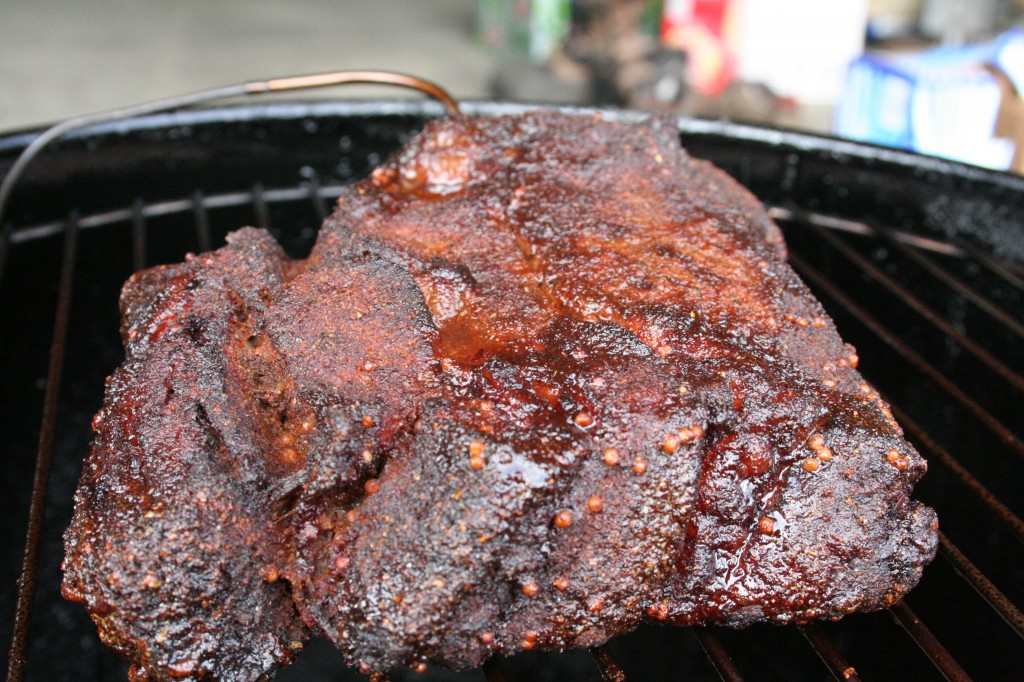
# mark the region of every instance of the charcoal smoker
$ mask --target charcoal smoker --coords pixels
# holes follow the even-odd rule
[[[931,467],[915,495],[939,513],[942,534],[939,555],[907,598],[887,611],[852,615],[837,623],[731,629],[644,626],[593,651],[528,652],[490,662],[483,669],[459,674],[432,667],[423,673],[393,670],[390,680],[943,680],[1010,680],[1024,675],[1024,292],[1024,179],[923,156],[824,137],[730,123],[682,118],[677,121],[683,146],[725,169],[756,194],[785,232],[792,264],[860,353],[862,372],[893,406],[893,413]],[[268,228],[292,256],[304,256],[342,186],[359,179],[444,108],[435,102],[316,100],[193,108],[98,124],[70,131],[41,152],[17,183],[0,225],[0,356],[6,362],[1,382],[4,512],[0,517],[0,638],[11,643],[8,680],[125,680],[127,665],[101,643],[86,610],[59,597],[62,534],[70,520],[73,494],[91,436],[89,422],[102,401],[103,380],[122,360],[116,303],[121,283],[138,269],[220,246],[228,232],[246,224]],[[326,640],[314,640],[278,680],[361,680]],[[39,132],[0,135],[0,176]],[[521,111],[521,105],[468,102],[463,111],[489,117]],[[635,119],[637,112],[607,111],[610,119]]]

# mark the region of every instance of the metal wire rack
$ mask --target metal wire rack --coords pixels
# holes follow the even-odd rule
[[[943,528],[939,555],[915,591],[887,612],[852,616],[838,623],[745,629],[646,627],[588,652],[529,653],[490,662],[481,670],[461,675],[432,669],[414,679],[770,680],[1011,679],[1024,669],[1024,499],[1019,493],[1024,473],[1024,271],[1014,249],[1024,252],[1024,181],[823,138],[697,121],[680,121],[684,145],[725,167],[762,197],[786,235],[792,265],[820,298],[846,338],[860,349],[862,371],[893,405],[894,414],[931,466],[917,496],[938,511]],[[15,507],[1,528],[9,555],[3,577],[17,577],[30,603],[16,607],[5,591],[0,634],[13,636],[8,679],[124,679],[123,666],[99,644],[84,609],[59,599],[60,535],[70,515],[71,497],[89,438],[87,423],[100,402],[103,375],[119,362],[115,293],[128,274],[150,264],[181,260],[185,252],[216,248],[229,230],[248,223],[270,229],[293,255],[302,255],[344,184],[363,173],[435,111],[429,104],[320,104],[217,109],[148,119],[125,126],[87,130],[65,143],[26,177],[25,197],[16,198],[0,241],[0,314],[5,322],[2,355],[8,363],[4,400],[11,417],[2,434],[9,448],[3,486]],[[279,680],[361,678],[317,642]],[[0,137],[0,171],[27,139]],[[978,216],[1005,224],[995,236],[973,226]],[[212,167],[202,146],[239,159]],[[507,112],[510,107],[478,104],[469,111],[486,114]],[[163,150],[171,155],[163,167],[146,161]],[[41,205],[40,198],[62,190],[66,194]],[[391,680],[414,678],[408,671],[395,671]],[[93,144],[95,159],[81,159]]]

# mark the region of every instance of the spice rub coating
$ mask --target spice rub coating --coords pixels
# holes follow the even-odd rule
[[[753,196],[720,171],[684,153],[672,122],[610,123],[593,116],[537,112],[517,116],[436,120],[366,180],[346,190],[307,261],[288,261],[265,232],[246,229],[217,252],[135,275],[122,294],[127,361],[111,380],[67,537],[65,595],[88,605],[105,639],[154,679],[253,678],[288,660],[308,632],[323,632],[364,672],[435,662],[461,669],[522,649],[594,646],[647,620],[685,624],[804,621],[887,607],[915,585],[937,542],[935,514],[910,498],[925,467],[874,390],[858,375],[856,354],[786,263],[782,236]]]

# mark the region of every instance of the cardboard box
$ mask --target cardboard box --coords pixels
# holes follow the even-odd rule
[[[847,71],[846,87],[837,109],[835,130],[839,135],[911,150],[996,169],[1022,168],[1019,149],[1024,143],[1023,105],[1018,93],[1024,90],[1024,32],[1015,29],[989,43],[959,47],[947,47],[904,53],[868,54],[854,61]]]
[[[1014,148],[1012,159],[1007,169],[1020,174],[1024,174],[1024,100],[1021,96],[1021,92],[1007,73],[1002,72],[999,66],[993,66],[992,70],[1000,87],[1001,99],[994,134],[996,138],[1007,140],[1013,144]],[[1000,66],[1012,73],[1016,71],[1004,63]]]

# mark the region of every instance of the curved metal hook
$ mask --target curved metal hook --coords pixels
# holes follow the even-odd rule
[[[441,87],[429,81],[397,72],[365,70],[325,73],[248,82],[244,86],[246,94],[255,94],[359,83],[370,84],[386,84],[418,90],[440,101],[449,113],[454,115],[460,113],[458,103]]]
[[[98,113],[85,115],[68,119],[45,130],[23,149],[0,184],[0,221],[1,225],[9,196],[28,165],[45,147],[66,133],[79,128],[172,109],[176,109],[225,98],[356,83],[385,84],[419,90],[440,101],[449,114],[459,114],[458,104],[443,88],[427,80],[395,72],[366,70],[330,72],[249,82],[241,84],[206,90]]]

